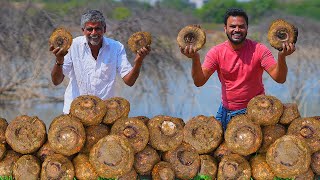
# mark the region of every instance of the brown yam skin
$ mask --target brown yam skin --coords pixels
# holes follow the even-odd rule
[[[266,153],[270,145],[277,139],[281,137],[286,134],[286,129],[283,125],[279,124],[274,125],[266,126],[262,127],[262,133],[263,135],[262,144],[258,151],[260,153]]]
[[[202,48],[206,42],[206,33],[201,28],[191,25],[187,25],[189,26],[186,26],[180,30],[177,36],[177,42],[179,46],[179,47],[184,48],[187,46],[193,45],[192,46],[195,51],[196,51]]]
[[[312,156],[311,167],[314,173],[318,175],[320,175],[320,151],[318,151],[312,154]]]
[[[103,120],[103,123],[108,124],[112,124],[117,120],[123,118],[127,118],[129,114],[130,110],[130,105],[129,101],[124,98],[120,97],[114,97],[105,100],[107,110],[105,116]]]
[[[6,130],[5,134],[7,143],[10,145],[13,150],[22,154],[26,154],[35,152],[36,151],[43,145],[46,140],[46,127],[44,122],[37,117],[36,116],[32,117],[25,115],[24,115],[16,117],[14,120],[11,121]]]
[[[8,150],[6,153],[5,157],[0,161],[0,176],[13,176],[12,172],[13,170],[14,163],[21,157],[21,154],[16,152],[12,150]]]
[[[70,110],[70,114],[78,118],[83,124],[83,125],[88,126],[97,125],[101,123],[106,113],[107,109],[106,110],[106,105],[102,99],[96,96],[90,95],[82,95],[73,100],[71,104]]]
[[[93,167],[89,162],[89,159],[88,155],[80,153],[72,160],[74,166],[75,172],[75,177],[79,180],[96,180],[98,179],[98,175]]]
[[[0,143],[0,161],[3,159],[7,150],[6,145],[1,143]]]
[[[118,180],[138,180],[138,175],[136,171],[134,170],[136,169],[130,169],[132,170],[128,173],[118,178]]]
[[[250,100],[247,106],[247,113],[250,118],[254,122],[262,126],[273,125],[277,124],[283,112],[283,105],[281,101],[275,97],[273,96],[263,95],[260,95],[256,96]]]
[[[95,169],[99,176],[105,178],[117,178],[122,176],[128,173],[132,169],[134,160],[134,151],[127,139],[121,136],[115,135],[108,135],[101,139],[94,145],[90,151],[89,161]]]
[[[5,132],[8,125],[8,123],[6,119],[0,117],[0,143],[5,144],[3,143],[7,143],[6,142]]]
[[[51,148],[49,142],[47,141],[38,151],[36,155],[38,159],[40,159],[41,162],[43,162],[47,156],[54,154],[55,154],[54,150]]]
[[[85,135],[85,131],[84,127],[80,121],[75,117],[68,115],[60,115],[54,119],[50,125],[50,127],[48,133],[48,141],[50,145],[51,148],[56,152],[66,156],[70,156],[74,154],[79,152],[84,145],[86,136]]]
[[[140,31],[131,35],[128,40],[128,45],[130,49],[133,53],[137,53],[137,51],[144,47],[150,46],[152,42],[152,40],[151,33],[147,32]]]
[[[117,120],[112,126],[111,130],[111,134],[113,134],[121,136],[127,138],[129,142],[133,148],[135,153],[142,151],[146,146],[149,140],[149,131],[147,127],[141,120],[134,118],[124,118]]]
[[[155,149],[148,145],[143,150],[135,154],[134,165],[135,170],[141,175],[150,175],[153,168],[156,163],[160,162],[160,160],[161,160],[159,155]]]
[[[108,126],[104,124],[98,124],[100,125],[96,125],[85,127],[86,140],[84,145],[80,152],[82,153],[89,154],[90,151],[94,144],[96,143],[102,138],[110,133],[110,130]]]
[[[191,179],[196,176],[198,171],[200,167],[200,159],[199,155],[195,149],[191,145],[184,143],[180,144],[176,149],[170,150],[164,153],[163,159],[171,164],[177,178],[184,180],[188,180]]]
[[[218,169],[218,174],[217,179],[220,180],[229,179],[250,180],[251,174],[251,168],[249,162],[243,157],[237,154],[229,154],[231,155],[226,155],[224,156],[219,164]]]
[[[313,172],[311,168],[309,168],[307,172],[301,174],[295,177],[294,180],[315,180],[314,177],[315,179],[315,174]]]
[[[266,155],[264,154],[259,154],[255,156],[254,156],[250,159],[250,163],[252,172],[252,177],[256,180],[274,180],[275,176],[270,167],[267,163],[266,160]]]
[[[288,128],[288,130],[287,134],[299,136],[297,137],[304,139],[310,147],[311,153],[313,153],[320,150],[320,121],[313,118],[300,118],[293,121]]]
[[[185,142],[191,145],[196,149],[199,154],[203,154],[208,153],[212,151],[218,147],[221,142],[223,138],[223,130],[221,122],[220,122],[213,117],[208,117],[201,115],[194,117],[188,121],[184,127],[183,131],[184,135],[184,142]]]
[[[147,124],[150,119],[151,118],[149,118],[145,116],[137,116],[133,118],[136,118],[142,121],[147,125]]]
[[[72,43],[73,38],[70,32],[64,27],[59,27],[55,29],[54,30],[50,36],[49,40],[49,44],[53,46],[55,48],[60,47],[62,49],[63,47],[62,53],[60,54],[65,54],[68,50],[70,47]]]
[[[180,118],[173,117],[169,116],[160,115],[154,117],[149,120],[148,125],[149,132],[150,136],[149,142],[153,148],[157,149],[155,150],[166,151],[171,150],[176,148],[182,143],[183,139],[183,128],[185,124],[183,120]]]
[[[257,151],[259,148],[262,142],[262,132],[260,126],[255,123],[251,121],[247,115],[242,114],[236,116],[232,118],[227,127],[225,134],[225,141],[227,146],[232,152],[245,156],[249,155]]]
[[[288,125],[294,120],[298,118],[300,118],[300,113],[298,107],[299,106],[295,103],[287,103],[283,104],[284,106],[284,108],[282,116],[280,118],[279,123],[286,125]]]
[[[214,150],[213,157],[215,157],[218,161],[219,162],[220,162],[223,156],[226,155],[232,154],[232,152],[227,146],[224,140],[215,151]]]
[[[204,175],[210,177],[211,179],[215,179],[217,175],[218,169],[218,165],[216,161],[212,156],[208,155],[200,155],[200,169],[198,174],[200,175]]]
[[[74,167],[71,161],[66,157],[60,154],[54,154],[49,156],[48,156],[42,164],[41,173],[41,180],[55,180],[66,179],[71,180],[73,179],[75,174],[74,169]]]
[[[170,163],[164,161],[160,161],[160,162],[156,164],[152,170],[152,180],[174,180],[175,178],[175,174],[173,169]]]
[[[296,176],[307,171],[310,166],[311,160],[311,155],[310,150],[308,146],[305,141],[293,135],[285,135],[276,140],[269,148],[266,155],[266,160],[270,167],[277,177],[286,178],[291,178]]]
[[[41,169],[41,165],[39,159],[32,155],[24,155],[18,159],[15,163],[13,167],[13,177],[17,180],[38,180],[40,176]]]

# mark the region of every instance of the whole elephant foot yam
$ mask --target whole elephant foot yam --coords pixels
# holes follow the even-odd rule
[[[292,121],[300,117],[299,108],[298,110],[298,105],[295,103],[285,103],[284,105],[283,103],[284,107],[283,113],[280,118],[279,123],[286,125],[290,124]]]
[[[0,117],[0,143],[5,144],[3,143],[7,143],[6,142],[5,132],[8,125],[8,123],[6,119]]]
[[[218,169],[218,179],[247,179],[249,180],[251,176],[251,168],[249,162],[243,157],[237,154],[232,154],[224,156],[219,164]]]
[[[106,113],[107,109],[106,110],[106,105],[103,100],[96,96],[90,95],[82,95],[73,100],[71,104],[70,110],[70,114],[76,117],[86,126],[88,126],[97,125],[101,123]]]
[[[12,150],[8,150],[6,153],[5,157],[0,161],[0,176],[10,176],[14,175],[12,173],[14,164],[21,156],[21,154],[16,152]]]
[[[142,175],[150,175],[153,168],[156,163],[160,162],[160,157],[156,150],[150,146],[148,144],[143,150],[135,154],[134,165],[134,167],[139,174]]]
[[[140,120],[136,118],[122,118],[115,122],[112,126],[111,130],[111,134],[122,136],[128,139],[135,152],[136,153],[142,151],[146,146],[149,140],[149,131],[146,125]]]
[[[218,169],[218,165],[214,158],[212,156],[208,155],[200,155],[200,169],[198,174],[200,175],[204,175],[210,177],[211,179],[215,179],[217,174]]]
[[[157,150],[164,151],[166,151],[174,149],[180,145],[182,143],[183,139],[183,128],[185,124],[183,120],[179,118],[168,116],[159,115],[154,117],[149,120],[148,125],[149,132],[150,136],[150,142],[151,146]]]
[[[225,135],[225,141],[227,146],[232,152],[237,153],[244,156],[249,155],[257,151],[259,148],[262,142],[262,132],[260,126],[254,123],[249,119],[247,115],[238,115],[234,117],[233,117],[229,123],[226,130]]]
[[[13,176],[14,176],[16,180],[25,180],[23,179],[32,180],[38,180],[40,176],[41,166],[39,159],[32,155],[25,155],[21,157],[15,162],[15,163],[13,167]]]
[[[287,134],[295,135],[299,137],[304,139],[306,141],[310,148],[311,152],[312,153],[320,150],[320,121],[313,118],[300,118],[295,120],[289,125]]]
[[[199,115],[189,120],[184,127],[184,142],[185,142],[191,145],[196,149],[199,154],[203,154],[208,153],[212,151],[218,147],[221,142],[223,138],[223,131],[221,123],[213,117],[208,117],[201,115]]]
[[[118,178],[118,180],[138,180],[138,175],[134,168],[132,168],[130,172]]]
[[[63,48],[63,52],[67,52],[70,47],[72,43],[73,38],[71,34],[66,28],[62,27],[59,27],[55,29],[50,36],[49,40],[49,44],[52,45],[53,45],[54,48],[60,47],[60,49]]]
[[[283,47],[282,44],[286,42],[289,43],[296,43],[297,41],[298,33],[298,29],[293,25],[286,21],[282,19],[276,19],[278,20],[274,20],[271,24],[268,31],[268,40],[271,46],[280,51],[282,51]]]
[[[127,118],[130,111],[130,105],[129,101],[124,98],[120,97],[114,97],[112,98],[106,99],[104,102],[106,103],[106,107],[107,109],[106,114],[103,120],[103,123],[108,124],[112,124],[117,120],[123,118]]]
[[[307,171],[311,163],[311,154],[308,146],[305,141],[300,139],[296,136],[292,135],[285,135],[275,141],[269,148],[266,155],[266,160],[270,167],[277,177],[286,178],[290,178],[298,175]]]
[[[52,179],[56,180],[61,179],[73,179],[75,174],[74,169],[74,167],[71,161],[66,157],[60,154],[54,154],[49,156],[48,156],[42,164],[41,171],[41,179]]]
[[[96,125],[85,127],[86,140],[84,145],[80,152],[83,153],[89,154],[90,151],[94,144],[96,143],[102,138],[109,134],[110,130],[108,126],[104,124],[98,124],[100,125]]]
[[[194,178],[197,174],[200,167],[200,158],[198,154],[194,148],[190,145],[185,143],[180,144],[176,149],[170,150],[164,153],[163,159],[171,164],[175,172],[176,177],[180,179],[187,180]]]
[[[312,156],[311,167],[314,173],[318,175],[320,175],[320,151],[313,153]]]
[[[96,180],[98,179],[98,175],[92,165],[91,165],[89,161],[89,157],[87,155],[80,153],[72,160],[74,167],[75,171],[75,175],[78,180]]]
[[[48,141],[50,145],[51,148],[56,152],[66,156],[70,156],[74,154],[79,152],[84,145],[86,136],[85,135],[85,130],[83,124],[75,117],[68,115],[61,115],[53,119],[48,132]]]
[[[175,178],[175,173],[170,163],[164,161],[160,161],[162,162],[157,163],[152,170],[152,179],[155,180],[174,180]]]
[[[252,172],[252,177],[256,180],[274,180],[275,176],[270,167],[267,163],[265,154],[259,154],[257,155],[252,157],[250,161],[251,168]]]
[[[283,112],[283,105],[281,101],[275,97],[273,96],[263,95],[259,95],[257,96],[256,96],[250,100],[247,106],[247,113],[250,118],[256,123],[263,126],[272,125],[274,125],[278,123]]]
[[[96,170],[99,176],[105,178],[117,178],[129,172],[133,166],[134,158],[134,151],[127,139],[121,136],[115,135],[108,135],[101,139],[94,145],[90,151],[89,161]]]
[[[206,42],[206,33],[201,28],[191,25],[187,25],[189,26],[186,26],[180,30],[177,36],[177,42],[180,47],[184,48],[191,45],[195,49],[193,50],[198,50],[202,48]]]
[[[133,53],[137,53],[137,51],[144,47],[149,46],[150,46],[152,41],[151,34],[148,32],[139,31],[131,35],[128,40],[128,45],[130,49]]]
[[[22,115],[17,117],[9,123],[5,133],[7,143],[10,145],[13,150],[22,154],[25,154],[32,153],[38,150],[44,143],[46,139],[46,127],[44,122],[37,117],[36,116],[32,117],[30,117],[26,115]]]

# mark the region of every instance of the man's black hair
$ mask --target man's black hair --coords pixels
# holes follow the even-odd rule
[[[227,19],[231,16],[241,16],[245,18],[247,26],[248,24],[248,17],[246,13],[243,9],[237,8],[229,8],[226,12],[224,18],[224,24],[227,25]]]

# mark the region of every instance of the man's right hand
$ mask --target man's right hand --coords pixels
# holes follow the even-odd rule
[[[53,44],[52,46],[51,44],[49,49],[56,57],[56,59],[57,63],[62,64],[63,64],[64,60],[64,56],[68,53],[68,51],[64,51],[64,49],[59,47],[54,48]]]
[[[183,48],[181,46],[180,49],[181,53],[188,57],[189,58],[190,58],[194,59],[199,58],[199,53],[191,46],[193,45],[190,45]]]

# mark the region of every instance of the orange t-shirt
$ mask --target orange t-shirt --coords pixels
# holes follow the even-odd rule
[[[265,92],[262,80],[262,75],[264,70],[267,70],[276,63],[276,62],[270,50],[264,45],[248,39],[246,39],[243,47],[235,51],[229,43],[229,41],[226,41],[214,47],[209,50],[202,65],[202,67],[210,70],[217,71],[219,79],[221,83],[222,97],[222,103],[224,107],[230,110],[236,110],[246,108],[249,101],[257,95],[264,94]]]

